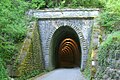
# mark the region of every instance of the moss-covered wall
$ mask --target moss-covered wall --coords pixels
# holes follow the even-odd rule
[[[37,23],[36,22],[32,22],[30,28],[29,26],[29,30],[26,38],[23,43],[22,50],[21,48],[20,54],[17,59],[15,65],[15,75],[18,76],[22,76],[28,74],[32,71],[39,70],[37,71],[42,71],[44,68],[43,63],[42,52],[41,48],[40,37],[38,31],[39,30],[37,26]]]
[[[93,31],[94,33],[93,29],[92,31],[91,35],[92,33],[91,40],[89,49],[88,56],[86,66],[84,72],[83,70],[83,74],[84,74],[86,79],[89,80],[90,80],[91,76],[91,60],[92,62],[91,57],[93,46]]]
[[[88,56],[86,67],[83,73],[84,73],[85,76],[87,80],[92,80],[94,78],[97,68],[97,63],[94,65],[92,65],[92,61],[95,61],[93,62],[97,61],[97,56],[99,44],[99,41],[100,29],[99,25],[93,25],[92,31],[91,35],[92,33],[91,39],[89,51]]]
[[[41,44],[40,36],[38,31],[39,29],[38,30],[38,25],[36,25],[33,33],[32,44],[33,55],[34,53],[33,58],[34,61],[32,62],[35,64],[34,67],[42,69],[44,68],[44,63],[43,65],[44,61],[43,63],[43,57],[42,53]]]
[[[118,32],[115,32],[111,34],[108,35],[106,40],[100,45],[98,52],[98,67],[96,75],[95,80],[120,80],[120,31],[116,31]]]

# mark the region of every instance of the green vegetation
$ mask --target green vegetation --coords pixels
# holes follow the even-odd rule
[[[0,59],[0,79],[3,80],[9,80],[7,73],[4,66],[2,65],[4,64],[1,58]]]
[[[120,7],[119,9],[120,5],[120,0],[100,0],[103,5],[104,3],[104,7],[101,13],[99,21],[101,26],[102,26],[106,28],[106,32],[108,33],[112,33],[111,32],[120,30],[120,25],[119,27],[120,19]]]
[[[16,53],[17,53],[15,44],[20,43],[18,42],[22,41],[25,36],[26,30],[26,22],[24,13],[25,13],[27,3],[24,2],[19,0],[13,1],[15,0],[3,0],[1,1],[0,2],[0,56],[5,62],[7,61],[11,61],[12,56]]]
[[[83,74],[84,74],[87,80],[90,80],[91,76],[91,51],[89,51],[88,59],[87,62],[86,67]]]
[[[54,7],[59,8],[64,8],[66,7],[69,8],[67,7],[72,8],[100,8],[104,6],[99,2],[101,1],[98,0],[32,0],[30,1],[31,7],[32,8],[36,9],[47,8],[56,8]]]
[[[45,0],[31,0],[30,4],[30,8],[37,9],[45,8],[46,2],[45,4]]]
[[[3,60],[1,63],[1,60],[0,61],[0,79],[5,80],[8,80],[6,74],[6,64],[11,64],[13,62],[13,58],[18,52],[16,44],[17,44],[23,40],[25,36],[26,32],[26,21],[25,14],[24,14],[27,8],[27,3],[23,1],[19,0],[1,0],[0,3],[0,59],[1,59]],[[3,62],[4,64],[4,65],[2,64]],[[6,79],[5,78],[6,76]]]
[[[104,27],[105,30],[101,33],[103,34],[100,35],[104,34],[106,35],[107,39],[100,45],[98,52],[98,61],[99,65],[98,63],[99,68],[97,70],[96,76],[98,80],[101,79],[102,79],[103,75],[107,74],[106,73],[105,71],[107,67],[111,67],[111,66],[115,68],[117,68],[120,66],[115,62],[116,63],[112,63],[112,61],[114,58],[115,60],[120,58],[116,57],[120,54],[117,53],[120,53],[120,28],[119,24],[120,25],[120,0],[99,0],[102,5],[101,13],[99,18],[98,20],[100,24],[101,27]],[[86,68],[84,72],[88,79],[90,74],[90,70],[87,68],[91,66],[86,66]],[[111,62],[108,62],[108,59],[111,60]],[[90,60],[89,58],[88,63]],[[89,63],[86,64],[89,65]],[[107,35],[110,34],[109,36]],[[105,33],[104,32],[105,31]]]
[[[92,76],[91,71],[91,60],[92,62],[91,54],[93,53],[92,49],[93,51],[92,47],[93,49],[93,44],[92,39],[93,41],[93,36],[91,36],[91,41],[90,48],[88,53],[88,57],[86,65],[86,67],[83,73],[85,76],[87,80],[90,80]],[[92,29],[92,33],[93,35],[93,31]]]
[[[26,38],[23,45],[25,47],[21,49],[21,52],[19,56],[22,56],[25,55],[25,54],[23,54],[24,51],[26,54],[26,55],[27,56],[24,56],[24,58],[21,62],[21,58],[17,58],[16,62],[20,62],[16,65],[15,65],[17,68],[16,73],[18,77],[19,75],[19,78],[17,79],[24,80],[25,80],[35,76],[43,72],[43,66],[44,68],[42,56],[40,39],[38,31],[38,26],[37,28],[35,21],[34,23],[31,30],[29,30],[28,34],[32,34],[28,36],[29,35],[26,35],[30,38]]]
[[[26,80],[31,78],[32,77],[36,77],[34,76],[38,75],[44,71],[38,70],[31,70],[33,71],[29,71],[29,73],[25,73],[25,74],[15,79],[16,80]]]
[[[108,72],[106,72],[108,67],[116,69],[116,68],[120,67],[117,63],[118,58],[119,59],[118,55],[119,57],[120,49],[120,25],[119,27],[120,21],[120,0],[100,0],[103,5],[104,3],[104,6],[101,12],[101,14],[99,18],[100,25],[103,27],[104,27],[105,31],[106,32],[101,34],[106,34],[107,39],[103,42],[102,43],[99,48],[98,53],[98,66],[99,66],[97,70],[96,77],[99,80],[99,79],[103,79],[103,76],[107,74],[107,73],[111,75],[109,77],[112,79],[118,80],[115,78],[116,76]]]
[[[101,14],[98,21],[99,21],[100,25],[105,28],[106,34],[110,34],[106,40],[100,45],[98,57],[98,61],[99,65],[101,68],[99,74],[97,74],[99,78],[103,75],[103,70],[104,70],[111,64],[106,61],[107,57],[113,58],[115,57],[114,55],[116,51],[116,50],[120,50],[120,7],[120,0],[1,0],[0,3],[0,79],[4,80],[8,80],[7,72],[6,69],[6,65],[11,64],[15,61],[18,52],[21,47],[22,46],[20,46],[26,36],[27,29],[27,25],[28,21],[25,15],[25,12],[29,9],[34,9],[53,8],[66,8],[64,7],[71,8],[102,8],[101,10]],[[40,65],[36,63],[36,65],[34,68],[30,65],[34,63],[28,64],[28,63],[31,59],[36,57],[38,53],[39,52],[39,48],[40,46],[38,45],[36,49],[35,47],[37,46],[32,46],[31,50],[32,50],[30,54],[26,56],[30,58],[25,58],[25,59],[19,68],[20,72],[20,75],[24,75],[19,78],[21,79],[25,79],[29,78],[38,74],[42,71],[37,69],[39,68],[37,67],[41,67],[42,70],[43,66],[42,58],[39,58],[40,60],[41,65]],[[90,65],[91,61],[90,57],[91,51],[89,51],[89,58],[87,62],[87,66],[84,72],[87,77],[90,78]],[[37,40],[39,44],[39,38],[34,35],[39,35],[38,33],[34,33],[33,36],[32,41]],[[31,69],[33,70],[27,70],[27,66],[31,66],[32,67]],[[31,45],[35,45],[38,43],[34,43],[32,42]],[[33,54],[35,53],[37,53],[34,57]]]
[[[98,60],[99,67],[97,73],[97,77],[98,79],[102,79],[104,74],[106,74],[105,71],[107,67],[114,68],[115,69],[119,69],[120,66],[118,64],[117,66],[116,60],[119,60],[120,46],[120,31],[116,32],[115,32],[109,35],[108,36],[108,37],[101,45],[99,49]],[[109,76],[110,77],[113,75]]]

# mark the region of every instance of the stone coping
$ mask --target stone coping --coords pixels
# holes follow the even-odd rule
[[[37,10],[37,11],[50,12],[55,12],[68,11],[100,11],[100,9],[98,8],[76,8],[78,9],[66,8],[62,9],[58,8],[48,8],[50,9],[47,8],[45,9]]]
[[[94,8],[92,9],[87,8],[83,9],[85,8],[81,9],[64,9],[54,8],[56,9],[51,9],[37,10],[30,10],[28,11],[28,15],[30,15],[36,18],[40,19],[44,19],[45,17],[45,19],[60,18],[94,18],[98,16],[99,14],[100,9],[95,8],[97,9]]]

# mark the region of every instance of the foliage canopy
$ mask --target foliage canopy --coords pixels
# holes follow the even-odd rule
[[[27,8],[27,3],[23,2],[25,1],[15,0],[4,0],[0,1],[0,57],[3,58],[4,61],[11,59],[12,55],[16,53],[15,50],[16,52],[15,48],[15,44],[19,42],[24,38],[26,31],[26,25],[25,14],[24,16],[25,11]]]
[[[46,8],[56,8],[54,7],[60,8],[64,8],[66,7],[69,8],[67,7],[72,8],[79,8],[77,7],[82,8],[91,8],[89,7],[94,8],[99,8],[103,7],[99,0],[32,0],[30,1],[31,5],[31,8],[37,9]]]
[[[9,64],[13,61],[12,58],[17,52],[18,52],[16,47],[18,47],[15,45],[22,41],[25,36],[26,30],[26,23],[25,12],[27,8],[28,3],[24,2],[26,1],[20,0],[1,0],[0,3],[0,79],[4,80],[8,80],[6,72],[6,63],[8,64],[9,62]],[[3,62],[4,64],[4,65],[2,64]]]
[[[99,21],[101,24],[100,25],[105,27],[107,32],[110,33],[114,31],[116,31],[120,30],[120,25],[119,27],[120,19],[120,7],[119,9],[120,5],[120,0],[100,0],[103,5],[104,3],[104,7],[101,13]]]

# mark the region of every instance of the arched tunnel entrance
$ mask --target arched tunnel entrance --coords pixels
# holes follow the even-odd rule
[[[76,67],[80,67],[81,63],[81,52],[80,41],[78,36],[75,30],[68,26],[63,26],[59,28],[55,31],[55,32],[52,37],[50,49],[51,51],[50,50],[51,56],[51,63],[54,68],[65,68],[63,67],[67,68]]]
[[[80,55],[77,43],[73,40],[75,39],[69,38],[64,39],[62,42],[61,42],[59,46],[58,59],[59,67],[75,67],[79,66],[79,64],[80,60],[79,62]]]

